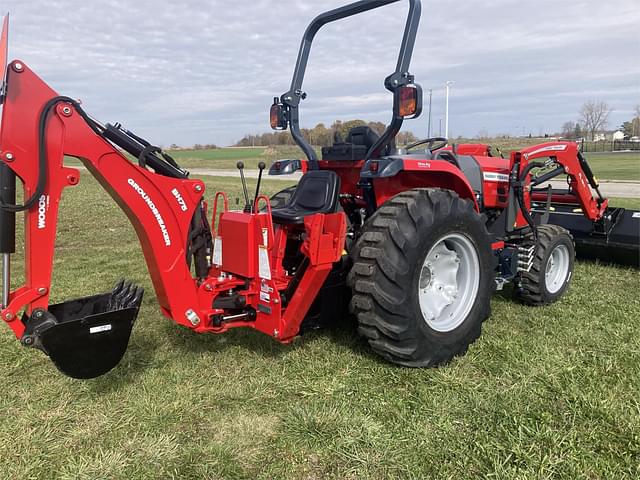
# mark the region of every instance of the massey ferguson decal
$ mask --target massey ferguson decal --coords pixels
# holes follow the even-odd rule
[[[171,245],[171,240],[165,223],[159,211],[153,202],[148,195],[133,179],[129,178],[128,183],[141,197],[145,202],[151,211],[155,218],[161,230],[166,247]]]
[[[41,195],[38,202],[38,218],[37,229],[46,229],[46,217],[49,206],[49,195]]]
[[[510,175],[493,172],[485,172],[484,171],[483,176],[484,181],[489,182],[508,182],[509,180],[509,176]]]
[[[540,153],[549,151],[551,152],[564,151],[567,149],[567,145],[562,144],[560,145],[553,145],[540,148],[528,154],[527,157],[535,155]]]

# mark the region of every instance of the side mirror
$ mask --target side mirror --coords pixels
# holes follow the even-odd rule
[[[422,113],[422,88],[416,84],[411,84],[413,85],[401,86],[397,92],[398,98],[398,115],[404,118],[416,118]]]
[[[274,101],[271,107],[270,112],[270,125],[273,130],[287,130],[287,111],[283,104],[280,103],[279,99],[275,96]]]

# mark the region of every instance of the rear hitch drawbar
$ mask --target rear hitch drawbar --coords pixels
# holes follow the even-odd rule
[[[118,364],[126,351],[133,326],[137,317],[144,293],[143,288],[121,280],[111,292],[73,300],[51,306],[46,310],[38,309],[33,311],[31,316],[24,315],[22,320],[26,329],[21,341],[24,346],[39,349],[49,356],[52,361],[61,372],[73,378],[84,379],[94,378],[108,372]]]

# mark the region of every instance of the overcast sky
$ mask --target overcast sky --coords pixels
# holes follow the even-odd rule
[[[315,14],[347,3],[343,0],[132,1],[4,0],[0,9],[11,12],[9,58],[20,58],[61,94],[81,99],[89,114],[105,122],[119,122],[158,145],[203,143],[230,144],[246,134],[268,131],[268,109],[272,99],[288,89],[301,35]],[[579,107],[587,100],[605,100],[614,110],[609,123],[613,128],[631,117],[634,106],[640,103],[640,4],[638,0],[534,0],[469,0],[462,2],[438,2],[423,0],[422,19],[411,70],[425,90],[433,88],[433,120],[436,134],[444,109],[444,81],[453,80],[450,104],[450,134],[474,136],[479,132],[521,134],[557,131],[566,120],[576,120]],[[335,119],[389,120],[391,96],[383,87],[383,78],[393,71],[409,2],[401,2],[323,27],[314,46],[304,87],[309,96],[302,107],[302,126],[311,127],[321,121],[329,124]],[[427,134],[427,103],[422,118],[404,124],[422,138]]]

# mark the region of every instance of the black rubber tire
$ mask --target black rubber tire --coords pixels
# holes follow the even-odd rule
[[[538,227],[538,238],[532,266],[529,272],[520,273],[520,285],[516,292],[516,297],[521,301],[529,305],[540,306],[555,302],[564,294],[568,287],[572,276],[575,258],[575,249],[573,239],[568,230],[556,225],[546,224]],[[550,254],[560,245],[565,245],[569,251],[569,268],[562,288],[554,293],[548,291],[545,281],[545,271]]]
[[[413,367],[428,367],[442,364],[467,351],[469,345],[479,337],[482,323],[491,313],[490,301],[495,288],[495,278],[490,240],[483,217],[476,212],[471,201],[461,198],[453,191],[438,189],[414,189],[399,194],[382,205],[366,222],[352,253],[353,265],[348,277],[348,284],[352,289],[351,312],[357,317],[359,333],[366,338],[375,352],[393,363]],[[463,234],[471,241],[477,252],[480,270],[480,281],[475,301],[468,315],[458,327],[448,333],[432,330],[424,319],[419,305],[417,285],[424,260],[431,248],[445,235],[454,232]]]
[[[281,208],[288,202],[298,185],[293,185],[282,190],[276,193],[270,197],[270,203],[272,209]]]

